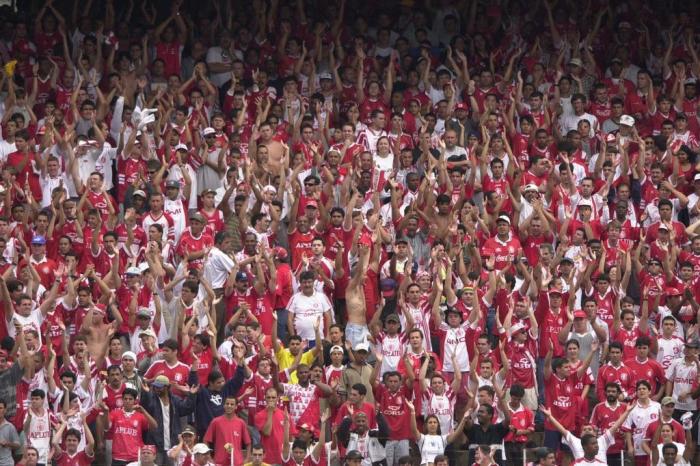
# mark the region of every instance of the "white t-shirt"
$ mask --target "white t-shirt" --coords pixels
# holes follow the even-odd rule
[[[230,272],[235,265],[233,259],[222,251],[217,247],[213,247],[210,252],[208,259],[203,269],[204,277],[210,284],[213,289],[223,288]]]
[[[314,341],[315,337],[314,327],[317,317],[321,316],[320,333],[324,335],[324,321],[323,317],[324,313],[331,310],[331,305],[327,296],[323,292],[314,291],[311,296],[307,296],[301,292],[294,294],[290,300],[287,307],[289,313],[294,314],[294,327],[297,334],[303,339]]]
[[[685,466],[690,464],[683,458],[683,456],[685,449],[685,445],[677,442],[672,443],[678,448],[676,460],[681,459],[675,462],[673,466]],[[660,443],[657,446],[659,458],[657,465],[660,466],[664,466],[662,451],[664,444]]]

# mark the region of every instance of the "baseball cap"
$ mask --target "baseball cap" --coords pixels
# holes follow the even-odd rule
[[[587,199],[583,199],[579,200],[577,207],[588,207],[592,208],[592,204],[591,200]]]
[[[333,78],[332,74],[329,72],[323,72],[319,74],[319,80],[324,80],[324,79],[328,80],[332,80]]]
[[[620,123],[621,125],[630,126],[634,126],[635,122],[635,120],[632,116],[624,114],[620,118]]]
[[[148,336],[155,338],[157,338],[156,334],[155,333],[151,328],[144,330],[139,333],[139,337]]]
[[[391,321],[398,323],[400,323],[400,320],[398,315],[394,313],[393,313],[388,316],[387,315],[386,321],[387,323]]]
[[[575,311],[574,311],[573,315],[575,319],[578,318],[587,318],[587,315],[585,311],[581,310],[577,310]]]
[[[194,213],[189,217],[190,221],[195,221],[205,224],[206,222],[204,218],[201,214],[197,213]]]
[[[192,453],[196,455],[197,454],[207,454],[211,452],[211,450],[206,443],[197,443],[192,449]]]
[[[201,196],[203,196],[209,194],[209,193],[216,194],[216,191],[214,189],[208,188],[209,189],[205,189],[201,192]]]
[[[694,181],[696,181],[700,180],[700,173],[696,174],[694,177]]]
[[[532,191],[536,191],[536,193],[539,189],[538,186],[532,183],[525,185],[523,192]]]
[[[385,278],[380,281],[380,286],[383,297],[390,297],[394,296],[397,284],[395,280],[391,278]]]
[[[180,187],[180,183],[176,180],[168,180],[166,183],[166,188],[175,188],[179,189]]]
[[[669,296],[679,296],[683,294],[684,293],[680,290],[674,287],[668,287],[666,290],[666,295]]]
[[[395,240],[395,244],[399,244],[402,243],[407,244],[409,243],[407,238],[405,237],[400,237]]]
[[[516,334],[517,332],[522,331],[526,329],[526,327],[522,322],[518,322],[511,327],[512,334]]]
[[[667,225],[663,223],[661,223],[658,228],[660,230],[664,230],[669,231],[669,229]]]
[[[248,277],[246,272],[238,271],[235,278],[236,281],[248,281]]]
[[[674,398],[670,396],[665,396],[661,401],[661,405],[664,406],[668,405],[669,404],[674,404],[674,406],[676,402]]]
[[[215,129],[211,127],[208,127],[203,130],[203,135],[205,136],[217,134]]]
[[[573,265],[574,263],[573,259],[569,257],[565,256],[563,257],[562,257],[560,261],[560,265],[566,262]]]
[[[362,342],[354,346],[353,350],[358,352],[361,351],[369,352],[369,344],[365,341]]]
[[[129,276],[129,275],[140,276],[141,274],[141,270],[137,267],[132,267],[134,266],[130,267],[126,270],[126,275]]]
[[[335,345],[330,348],[330,353],[339,352],[344,353],[344,348],[339,345]]]
[[[123,353],[121,358],[122,360],[126,359],[130,359],[134,361],[137,361],[137,357],[135,353],[130,351],[127,351]]]
[[[31,242],[32,245],[45,245],[46,243],[46,238],[43,236],[39,235],[34,237],[33,238]]]
[[[686,341],[685,346],[689,348],[700,348],[700,341],[697,339],[693,338]]]
[[[467,111],[468,110],[468,106],[464,103],[457,103],[454,108],[455,112],[457,110],[463,110]]]
[[[306,422],[302,422],[304,423],[297,424],[297,429],[300,430],[305,430],[310,432],[313,433],[315,432],[315,427],[310,424]]]
[[[137,190],[133,191],[132,197],[139,196],[145,199],[147,198],[147,196],[143,190]]]
[[[278,246],[273,249],[275,258],[279,260],[283,260],[287,258],[288,254],[287,250],[282,247]]]
[[[155,378],[155,379],[152,384],[153,386],[161,388],[163,387],[170,386],[170,381],[168,377],[164,375],[160,375]]]
[[[187,425],[183,430],[181,434],[184,435],[196,435],[196,433],[195,429],[191,425]]]
[[[501,215],[497,218],[496,222],[500,221],[504,221],[508,223],[509,224],[511,224],[511,220],[509,216],[504,214],[502,215]]]
[[[562,294],[560,290],[556,289],[550,289],[548,292],[549,295],[557,295],[561,296]]]
[[[150,310],[147,308],[141,307],[143,308],[139,308],[137,312],[137,317],[149,317],[150,319],[151,315]]]
[[[632,27],[631,23],[628,21],[622,21],[618,24],[618,28],[624,28],[631,29]]]
[[[175,146],[175,151],[179,151],[181,150],[186,152],[190,150],[189,149],[186,144],[180,143]]]
[[[583,64],[582,60],[578,58],[573,58],[569,60],[569,64],[572,65],[581,67]]]
[[[617,63],[622,64],[622,60],[618,57],[615,57],[611,59],[611,63]]]
[[[318,208],[318,203],[314,200],[308,200],[306,203],[305,207],[308,208]]]

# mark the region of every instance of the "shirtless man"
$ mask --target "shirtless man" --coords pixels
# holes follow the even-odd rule
[[[282,160],[285,153],[285,148],[283,144],[273,138],[274,134],[275,134],[272,127],[268,122],[263,122],[258,129],[259,139],[255,138],[255,133],[254,133],[249,146],[249,153],[253,154],[257,154],[257,146],[261,146],[263,145],[267,147],[267,160],[269,169],[272,173],[276,173],[279,169]]]
[[[346,301],[348,316],[348,320],[345,331],[346,339],[351,342],[353,349],[357,345],[367,340],[369,334],[367,324],[366,305],[365,298],[364,285],[369,267],[371,249],[367,244],[358,243],[359,255],[359,260],[352,272],[351,278],[346,289]]]

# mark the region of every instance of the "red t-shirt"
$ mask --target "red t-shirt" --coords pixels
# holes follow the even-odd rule
[[[284,413],[278,408],[273,412],[272,428],[269,436],[264,435],[262,431],[267,419],[267,410],[263,409],[257,412],[254,418],[255,427],[261,432],[261,443],[265,451],[264,462],[272,464],[282,464],[282,451],[284,435],[284,430],[283,426],[284,420]]]
[[[563,427],[570,431],[574,431],[577,411],[577,397],[575,396],[574,381],[572,377],[564,379],[559,378],[556,374],[552,373],[550,377],[545,379],[545,404],[551,411],[553,417],[559,421]],[[557,430],[548,420],[545,420],[545,429],[552,430]]]
[[[230,464],[230,454],[224,447],[225,444],[231,444],[233,448],[234,466],[242,465],[244,461],[243,452],[244,446],[250,445],[251,439],[245,422],[241,419],[237,417],[228,419],[223,415],[215,418],[209,426],[203,440],[207,443],[214,444],[214,462],[217,464]]]

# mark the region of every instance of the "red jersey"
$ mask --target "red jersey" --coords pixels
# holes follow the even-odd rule
[[[410,412],[405,401],[411,397],[410,390],[403,385],[395,394],[391,392],[382,384],[375,386],[374,393],[375,400],[379,407],[380,411],[384,416],[390,431],[389,440],[404,440],[412,438],[409,421]]]
[[[197,237],[193,235],[190,228],[187,228],[182,234],[177,245],[176,254],[181,257],[184,257],[188,251],[193,252],[203,251],[205,248],[214,246],[214,241],[212,236],[208,232],[204,231]],[[195,267],[200,268],[204,262],[204,257],[198,259],[192,260],[189,263],[190,267]]]
[[[591,414],[590,423],[599,429],[600,432],[603,432],[611,427],[624,413],[626,411],[627,405],[622,403],[617,403],[617,406],[613,407],[605,401],[597,404],[593,409]],[[610,454],[616,454],[620,452],[624,446],[622,433],[618,431],[615,436],[615,443],[608,448],[607,453]]]
[[[168,365],[164,360],[159,360],[152,363],[144,376],[145,379],[153,380],[160,375],[166,375],[172,384],[173,383],[180,385],[186,385],[188,379],[190,367],[179,361],[172,366]],[[172,389],[175,394],[179,396],[183,396],[186,394],[173,387]]]
[[[556,374],[552,373],[550,377],[545,379],[545,405],[551,410],[553,417],[559,421],[567,430],[573,431],[575,427],[578,400],[574,393],[574,382],[572,378],[563,379],[559,378]],[[557,430],[547,419],[545,422],[545,429],[552,430]]]
[[[103,222],[107,221],[109,217],[109,210],[108,203],[110,203],[115,212],[118,212],[118,207],[111,195],[100,192],[96,193],[90,190],[89,190],[87,195],[87,199],[92,206],[99,211]]]
[[[114,460],[129,462],[136,461],[138,458],[140,448],[144,445],[143,438],[143,433],[148,430],[148,422],[146,417],[142,413],[135,411],[127,412],[122,409],[110,411],[109,418],[111,426],[110,431],[112,433],[113,457]]]
[[[625,361],[625,365],[631,369],[635,383],[640,380],[647,380],[652,386],[652,393],[656,393],[659,389],[659,387],[666,383],[667,379],[666,380],[665,372],[661,365],[655,360],[647,357],[646,361],[641,362],[635,357]]]
[[[483,255],[488,256],[495,255],[495,270],[502,270],[510,268],[516,256],[522,248],[519,239],[509,232],[509,236],[506,241],[502,241],[496,236],[488,239],[481,248]]]
[[[164,75],[169,76],[174,74],[179,75],[181,69],[180,62],[180,56],[182,51],[182,47],[179,42],[176,40],[170,43],[160,42],[156,43],[156,57],[164,61],[165,65]]]
[[[68,454],[67,452],[63,451],[53,458],[55,466],[87,466],[92,465],[95,458],[94,455],[90,456],[84,451],[79,451],[72,455]]]
[[[38,167],[36,165],[36,156],[33,152],[23,153],[19,151],[11,152],[7,157],[6,166],[14,167],[16,171],[16,181],[22,186],[28,182],[33,198],[37,201],[41,201],[43,196],[41,187]],[[20,169],[22,162],[25,165]]]
[[[295,270],[301,263],[304,256],[312,257],[311,248],[312,242],[317,233],[311,230],[306,233],[301,233],[299,230],[295,229],[289,233],[288,240],[290,248],[292,252],[291,263],[292,269]]]

